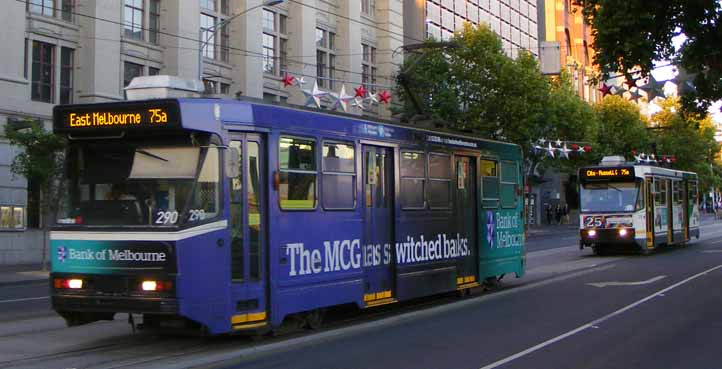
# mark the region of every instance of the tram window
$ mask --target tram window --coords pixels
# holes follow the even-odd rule
[[[482,186],[482,203],[485,208],[494,208],[498,206],[499,198],[499,183],[497,161],[492,160],[482,159],[481,162]]]
[[[427,195],[429,206],[436,209],[448,209],[450,206],[451,177],[450,173],[451,167],[450,160],[450,156],[446,154],[429,153],[428,161],[429,173],[429,181]]]
[[[698,190],[697,186],[697,182],[689,182],[688,198],[690,205],[693,205],[697,203],[697,192]]]
[[[666,180],[660,179],[655,178],[655,206],[664,207],[667,205],[667,187]]]
[[[328,142],[324,142],[322,153],[323,161],[323,173],[322,202],[324,209],[335,210],[351,210],[355,208],[356,197],[355,182],[356,184],[355,159],[355,149],[353,144]]]
[[[402,209],[421,209],[425,208],[424,196],[426,172],[426,158],[424,153],[412,151],[401,151],[401,166],[400,170],[401,176],[401,187],[400,200]]]
[[[502,162],[501,165],[501,207],[506,208],[513,208],[517,206],[517,192],[519,177],[516,164],[512,162]]]
[[[219,212],[218,206],[219,200],[219,183],[220,179],[219,170],[219,149],[214,145],[205,149],[206,153],[200,173],[198,177],[197,187],[193,195],[192,203],[189,214],[189,222],[198,221],[215,217]]]
[[[317,176],[315,140],[305,138],[285,137],[281,137],[279,145],[279,155],[280,177],[279,196],[281,209],[288,210],[300,210],[315,209],[316,205],[316,196]]]

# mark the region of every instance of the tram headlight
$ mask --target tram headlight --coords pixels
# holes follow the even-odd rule
[[[625,228],[620,228],[618,232],[620,237],[626,237],[629,233],[629,231]]]
[[[588,230],[587,235],[590,237],[595,237],[597,235],[597,231],[593,229],[589,229],[591,230]]]

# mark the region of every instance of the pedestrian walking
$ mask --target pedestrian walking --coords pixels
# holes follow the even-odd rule
[[[551,225],[552,223],[552,208],[550,204],[546,204],[546,208],[545,210],[546,214],[547,224]]]
[[[562,210],[564,222],[564,224],[570,224],[569,208],[568,204],[564,203]]]
[[[560,204],[557,204],[555,208],[555,218],[556,222],[558,225],[561,224],[562,214],[562,209]]]

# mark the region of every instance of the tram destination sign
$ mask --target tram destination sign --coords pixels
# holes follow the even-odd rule
[[[630,166],[626,167],[604,167],[582,168],[580,171],[580,177],[584,180],[588,181],[605,180],[634,180],[635,176],[634,167]]]
[[[176,129],[180,128],[179,111],[177,102],[173,100],[159,100],[155,101],[131,102],[58,106],[54,110],[54,131],[61,133],[74,133],[106,131],[145,130],[157,130]]]

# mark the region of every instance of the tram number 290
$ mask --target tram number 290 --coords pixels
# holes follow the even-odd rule
[[[586,227],[602,227],[604,223],[604,218],[600,216],[589,216],[591,217],[587,217],[584,219],[584,223]]]
[[[156,214],[155,224],[177,224],[179,217],[179,213],[176,211],[158,211]],[[188,221],[193,222],[200,221],[205,219],[205,211],[202,209],[191,209],[189,212],[189,216]]]

